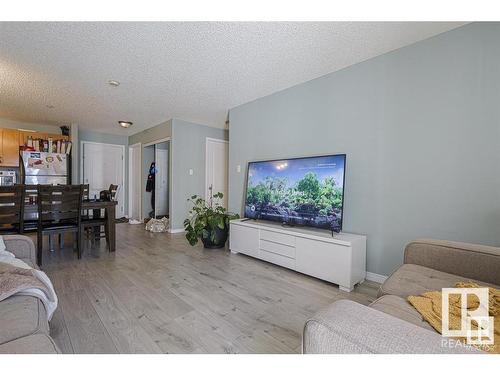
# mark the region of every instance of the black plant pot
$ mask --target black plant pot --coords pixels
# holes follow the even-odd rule
[[[221,228],[217,227],[214,229],[215,233],[215,241],[212,241],[210,236],[207,238],[201,238],[204,248],[211,249],[215,249],[222,248],[224,247],[228,237],[228,227],[223,228],[225,229],[219,229]]]

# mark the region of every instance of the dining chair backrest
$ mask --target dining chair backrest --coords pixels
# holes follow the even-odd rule
[[[84,184],[83,187],[83,194],[82,199],[85,200],[89,200],[90,198],[89,184]]]
[[[117,185],[111,184],[109,188],[110,196],[110,198],[113,202],[116,198],[116,197],[118,190],[119,185]]]
[[[20,233],[23,233],[24,213],[24,185],[14,185],[12,186],[0,186],[0,224],[3,226],[7,225],[7,229],[14,229]]]
[[[43,227],[44,224],[48,222],[69,222],[80,225],[81,217],[81,211],[83,191],[83,185],[59,185],[55,186],[49,185],[37,185],[38,195],[38,217],[39,227]]]

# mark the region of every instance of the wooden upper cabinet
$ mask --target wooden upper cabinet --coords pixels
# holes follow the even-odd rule
[[[0,166],[9,167],[19,167],[19,131],[16,129],[0,129]]]

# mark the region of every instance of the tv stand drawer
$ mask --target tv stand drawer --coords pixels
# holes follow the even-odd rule
[[[291,269],[295,269],[295,259],[294,259],[284,256],[271,252],[263,250],[259,250],[259,258],[266,261]]]
[[[295,259],[295,247],[290,246],[286,245],[261,239],[260,242],[260,250],[262,250],[274,253],[280,255]]]
[[[260,233],[260,239],[288,246],[295,247],[295,236],[275,232],[267,230],[262,230],[261,228]]]

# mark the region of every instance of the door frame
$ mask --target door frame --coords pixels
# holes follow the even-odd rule
[[[205,193],[204,193],[206,201],[208,201],[209,197],[208,196],[208,167],[209,169],[208,160],[208,146],[210,142],[220,143],[224,143],[229,145],[229,141],[227,140],[220,139],[216,138],[206,137],[205,140],[205,148],[206,146],[205,155],[205,182],[204,187]],[[229,162],[228,160],[227,167],[229,167]],[[227,201],[228,203],[228,197],[225,197]]]
[[[129,163],[128,167],[129,171],[128,178],[129,176],[128,187],[129,187],[128,204],[127,217],[130,218],[130,210],[132,206],[132,198],[133,200],[132,192],[134,191],[133,186],[134,181],[132,177],[134,164],[130,154],[133,149],[138,149],[139,167],[139,171],[137,171],[139,177],[139,181],[142,182],[142,145],[141,142],[138,142],[128,146],[129,156],[129,160],[128,158]],[[138,202],[139,216],[138,220],[143,221],[142,206],[142,183],[141,184],[138,192],[139,196]]]
[[[155,147],[155,167],[156,165],[158,152],[165,152],[167,155],[167,194],[168,192],[167,198],[167,202],[168,214],[170,217],[170,211],[169,213],[170,207],[170,194],[169,190],[170,186],[170,180],[169,182],[170,176],[170,149],[159,149]],[[155,207],[154,211],[155,219],[158,215],[157,214],[157,203],[156,205],[157,200],[157,196],[155,196]],[[158,180],[155,175],[155,184],[156,184]],[[157,191],[156,186],[155,185],[155,195]],[[158,143],[162,143],[164,142],[160,142]]]
[[[83,184],[84,182],[84,144],[93,144],[109,146],[118,147],[122,148],[122,170],[123,182],[122,186],[123,194],[123,204],[125,205],[126,200],[125,198],[128,192],[128,187],[126,186],[125,161],[125,145],[115,144],[100,142],[85,141],[81,140],[80,143],[80,152],[79,156],[80,162],[80,183]],[[123,212],[125,215],[125,206]],[[127,212],[128,214],[128,209]]]
[[[168,137],[164,138],[156,140],[146,143],[142,144],[143,147],[151,146],[159,143],[168,142],[166,141],[171,141],[171,137]]]

